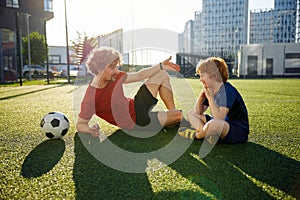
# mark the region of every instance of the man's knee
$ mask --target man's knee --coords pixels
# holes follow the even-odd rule
[[[165,70],[161,70],[160,73],[161,75],[159,76],[163,79],[161,80],[168,81],[170,80],[170,76],[169,75]]]

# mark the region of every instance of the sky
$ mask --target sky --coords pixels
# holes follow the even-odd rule
[[[194,12],[201,10],[201,0],[150,0],[105,0],[66,0],[68,35],[69,40],[75,41],[78,37],[78,33],[91,37],[112,32],[118,29],[122,28],[124,32],[144,28],[155,28],[174,31],[174,32],[183,33],[185,23],[189,20],[194,18]],[[64,0],[53,0],[53,6],[54,18],[47,22],[47,41],[49,46],[66,46],[65,11]],[[249,0],[249,9],[262,8],[271,8],[274,4],[274,0]]]

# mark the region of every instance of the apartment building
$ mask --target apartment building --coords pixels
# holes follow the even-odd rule
[[[20,52],[17,43],[17,38],[26,37],[28,33],[37,31],[41,34],[45,34],[45,23],[54,17],[53,8],[52,6],[53,4],[52,0],[0,0],[0,82],[3,82],[7,80],[15,79],[16,77],[12,77],[13,74],[17,75],[19,71],[18,61],[17,57]]]

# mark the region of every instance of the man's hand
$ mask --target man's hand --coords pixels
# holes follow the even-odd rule
[[[178,71],[180,70],[180,66],[172,62],[169,61],[173,58],[172,57],[171,55],[169,58],[162,62],[163,69],[171,71]]]
[[[98,124],[97,124],[93,126],[91,126],[88,124],[89,120],[86,120],[79,117],[77,122],[76,127],[78,132],[90,134],[94,137],[99,137],[100,132],[100,128]]]

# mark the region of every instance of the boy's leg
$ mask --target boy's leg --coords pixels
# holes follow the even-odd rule
[[[228,133],[230,128],[229,124],[225,121],[223,120],[219,120],[213,119],[211,120],[207,119],[205,115],[201,115],[197,114],[192,110],[188,112],[188,117],[189,121],[192,126],[192,127],[196,129],[195,137],[198,139],[202,139],[206,137],[213,136],[217,136],[217,135],[222,139],[224,139]],[[183,133],[186,129],[182,129]]]
[[[219,135],[221,139],[224,139],[228,133],[230,128],[230,124],[223,120],[218,120],[214,119],[212,120],[211,120],[204,125],[203,130],[207,135],[207,136],[218,135]]]
[[[204,115],[201,115],[197,114],[192,110],[190,110],[187,114],[188,119],[194,129],[195,128],[197,130],[202,130],[205,123],[206,123],[206,119]]]

